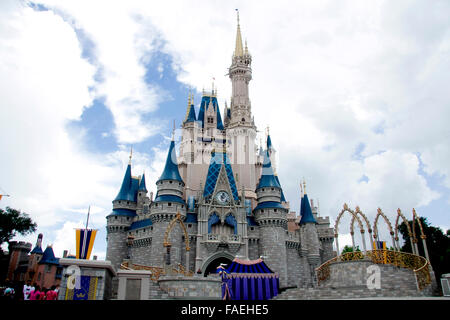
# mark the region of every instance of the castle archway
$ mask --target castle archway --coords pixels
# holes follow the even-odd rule
[[[216,272],[216,268],[222,263],[227,264],[227,268],[232,262],[232,261],[235,257],[231,254],[227,252],[223,251],[222,252],[218,252],[212,255],[206,259],[202,266],[201,270],[203,275],[206,277],[208,274]]]

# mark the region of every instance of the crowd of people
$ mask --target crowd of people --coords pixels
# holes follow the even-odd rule
[[[32,285],[29,279],[26,284],[22,285],[15,285],[7,279],[5,285],[0,286],[0,299],[5,300],[57,300],[59,287],[53,286],[50,288],[42,288],[36,284],[36,283]]]

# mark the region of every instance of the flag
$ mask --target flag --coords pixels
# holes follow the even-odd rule
[[[86,259],[88,260],[92,251],[93,246],[95,239],[97,230],[87,229],[76,229],[76,258],[79,259]]]
[[[85,276],[81,276],[80,283],[80,289],[66,289],[66,293],[65,300],[96,300],[96,296],[98,279],[97,277]]]

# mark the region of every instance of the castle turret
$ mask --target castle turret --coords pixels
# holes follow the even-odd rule
[[[114,268],[118,269],[123,260],[127,258],[127,231],[136,216],[137,199],[137,195],[139,187],[139,179],[131,176],[131,155],[130,153],[130,160],[127,167],[119,193],[113,201],[113,210],[107,217],[107,245],[106,260],[110,260]]]
[[[309,267],[310,279],[309,284],[315,286],[316,284],[315,268],[317,268],[320,264],[321,259],[320,254],[320,246],[317,228],[317,223],[313,215],[309,200],[306,191],[306,185],[304,182],[303,191],[303,195],[301,201],[301,210],[300,214],[301,216],[299,224],[300,225],[301,241],[302,248],[306,255]]]
[[[150,212],[150,217],[153,227],[152,242],[151,265],[156,266],[163,266],[166,262],[166,247],[164,241],[165,233],[169,224],[176,216],[178,212],[183,220],[186,218],[186,203],[182,197],[185,185],[179,173],[175,148],[174,136],[172,138],[163,173],[156,183],[157,187],[157,192],[155,200],[151,203]],[[183,263],[181,250],[182,240],[182,231],[178,224],[171,230],[168,239],[170,246],[170,263],[176,265]]]
[[[255,221],[260,227],[260,248],[262,252],[264,260],[269,267],[280,275],[280,286],[287,286],[286,248],[285,239],[287,228],[287,215],[288,211],[281,203],[281,193],[282,189],[274,174],[271,164],[268,150],[265,151],[264,162],[261,176],[256,190],[258,205],[254,208]]]

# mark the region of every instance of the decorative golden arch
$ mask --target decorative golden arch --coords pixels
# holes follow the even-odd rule
[[[338,233],[338,229],[339,223],[341,218],[345,212],[349,212],[352,216],[353,218],[351,219],[356,219],[360,228],[361,233],[364,233],[364,228],[362,223],[361,222],[361,221],[357,215],[354,211],[350,209],[346,203],[345,202],[343,208],[341,211],[338,216],[336,220],[334,230],[335,228],[335,237]],[[353,231],[353,230],[354,229],[350,230]]]
[[[375,218],[374,225],[374,232],[373,237],[375,241],[378,237],[378,220],[380,216],[382,216],[387,225],[390,232],[390,234],[392,238],[393,246],[395,247],[394,233],[391,222],[390,221],[380,208],[377,209],[377,214]]]
[[[423,230],[423,227],[419,217],[414,208],[413,209],[413,222],[412,220],[413,226],[413,233],[416,249],[416,254],[419,255],[419,251],[417,245],[417,240],[415,236],[415,230],[414,226],[415,224],[415,220],[418,223],[421,235],[420,236],[422,240],[423,245],[426,258],[428,261],[430,260],[426,243],[426,236]]]
[[[361,211],[359,206],[358,205],[355,209],[355,215],[357,216],[358,214],[361,215],[367,227],[369,235],[369,241],[372,237],[372,229],[369,221],[366,215]],[[353,216],[351,221],[350,228],[351,235],[355,234],[354,233],[354,228],[355,216]]]
[[[365,232],[364,227],[360,219],[359,218],[357,213],[350,209],[346,203],[345,202],[343,208],[341,211],[338,215],[337,219],[336,220],[334,229],[335,233],[335,240],[336,244],[337,254],[339,257],[339,253],[338,234],[339,234],[338,229],[339,223],[341,218],[345,212],[349,212],[352,215],[353,219],[356,219],[360,228],[360,230],[363,242],[363,249],[365,253],[366,251],[365,237],[364,234]],[[351,231],[352,241],[354,247],[354,234],[353,229],[352,227]]]
[[[405,224],[407,228],[407,230],[411,243],[411,249],[413,253],[415,253],[415,249],[414,244],[413,242],[415,237],[414,236],[409,223],[408,221],[401,211],[399,207],[397,210],[397,214],[395,226],[395,238],[394,238],[397,243],[397,247],[398,247],[400,251],[400,247],[398,242],[399,240],[398,235],[399,219],[402,218],[402,219]]]
[[[166,247],[170,247],[171,245],[169,238],[170,233],[177,222],[179,222],[180,225],[183,231],[185,239],[186,252],[190,251],[189,242],[189,237],[185,226],[181,218],[181,214],[178,212],[173,220],[171,220],[165,232],[163,246]]]

